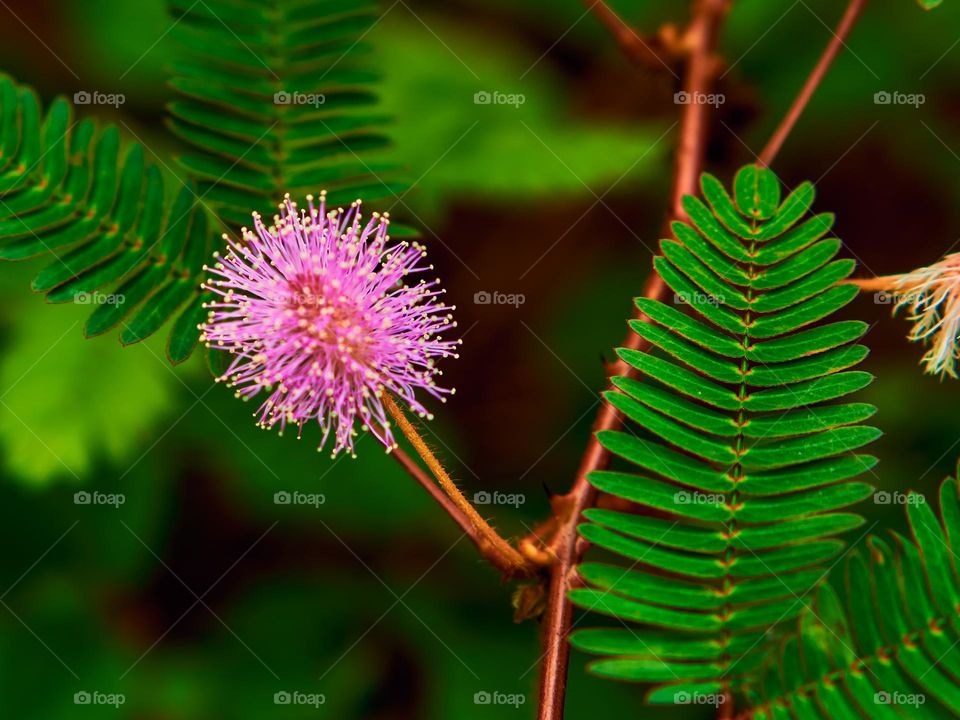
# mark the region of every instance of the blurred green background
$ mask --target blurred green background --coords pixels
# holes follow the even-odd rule
[[[331,462],[312,442],[257,431],[246,407],[213,381],[200,358],[173,372],[156,342],[121,350],[115,339],[82,340],[83,307],[47,307],[26,288],[30,267],[0,266],[0,540],[0,713],[16,718],[450,718],[531,717],[534,713],[539,642],[537,622],[511,623],[510,592],[418,488],[368,439],[359,444],[360,459]],[[565,491],[585,443],[612,348],[623,339],[631,299],[642,287],[667,206],[677,114],[673,73],[636,70],[575,0],[389,1],[371,35],[386,73],[383,93],[399,155],[417,184],[404,201],[419,219],[438,271],[454,300],[465,339],[462,358],[443,369],[458,393],[431,426],[439,449],[466,490],[525,494],[525,504],[489,511],[505,534],[520,535],[547,514],[546,489]],[[816,180],[819,209],[838,212],[837,232],[865,275],[889,273],[936,261],[960,241],[960,6],[953,2],[928,15],[908,0],[872,4],[774,167],[787,184]],[[163,127],[165,67],[175,53],[162,0],[9,0],[0,4],[2,69],[49,98],[82,90],[125,93],[118,116],[168,165],[179,149]],[[759,150],[828,39],[841,7],[835,0],[736,0],[721,42],[727,65],[718,88],[727,98],[711,122],[708,168],[726,178]],[[865,296],[847,314],[871,321],[869,368],[878,378],[863,396],[880,407],[876,422],[887,434],[872,450],[882,458],[873,481],[881,488],[932,491],[960,455],[959,386],[920,375],[921,348],[905,343],[907,325]],[[641,709],[642,689],[600,681],[584,673],[585,657],[573,654],[567,716],[594,717],[598,698],[605,713],[691,718],[711,716],[710,708]],[[684,18],[683,2],[612,3],[643,30]],[[881,527],[903,528],[902,507],[867,504],[860,510]],[[877,106],[872,97],[880,91],[924,94],[923,106]],[[275,505],[278,490],[324,494],[318,508]],[[75,692],[123,693],[120,708],[75,705]],[[275,692],[323,693],[320,708],[275,705]],[[120,507],[74,504],[77,491],[123,494]],[[482,291],[524,295],[519,307],[475,304],[474,294]],[[474,104],[475,92],[523,94],[520,107]],[[482,690],[525,696],[519,708],[474,703]]]

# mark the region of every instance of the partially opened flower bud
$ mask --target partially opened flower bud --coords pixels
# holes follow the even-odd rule
[[[245,228],[240,243],[224,235],[229,248],[211,269],[205,287],[220,297],[209,303],[208,321],[200,328],[206,345],[235,355],[221,380],[238,388],[237,396],[248,399],[265,390],[269,394],[256,414],[262,427],[296,425],[299,437],[307,423],[316,420],[321,430],[320,449],[332,434],[334,456],[343,449],[353,454],[357,428],[368,430],[389,449],[396,445],[381,398],[384,392],[393,393],[421,416],[428,412],[414,394],[419,389],[441,399],[452,391],[437,387],[435,358],[454,356],[459,341],[441,339],[440,334],[457,326],[449,312],[455,308],[442,304],[438,280],[421,280],[409,285],[410,277],[433,268],[423,262],[426,250],[417,242],[390,242],[387,216],[375,213],[365,225],[361,225],[360,201],[328,213],[323,193],[318,206],[308,196],[308,210],[300,210],[288,196],[269,227],[254,213],[254,233]]]
[[[915,323],[908,339],[915,341],[921,340],[930,343],[930,348],[923,358],[927,372],[957,378],[956,365],[958,357],[958,340],[960,336],[960,253],[953,253],[936,264],[918,269],[893,279],[892,288],[896,294],[895,312],[906,309],[908,319]]]

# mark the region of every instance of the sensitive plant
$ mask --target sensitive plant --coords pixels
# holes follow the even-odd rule
[[[899,704],[921,717],[960,715],[959,584],[954,548],[960,528],[957,480],[942,484],[938,519],[929,504],[907,503],[912,537],[844,539],[864,523],[853,507],[873,492],[868,480],[876,459],[862,452],[881,432],[865,424],[876,408],[849,398],[872,380],[863,370],[865,322],[834,317],[861,291],[891,293],[915,324],[911,339],[932,343],[923,363],[933,373],[955,377],[960,310],[956,254],[928,267],[885,278],[854,279],[855,265],[831,233],[834,217],[814,209],[814,186],[804,182],[787,192],[770,167],[864,8],[863,0],[851,1],[823,55],[762,153],[727,182],[703,171],[708,103],[683,103],[670,227],[616,365],[572,491],[552,498],[554,515],[516,543],[502,537],[464,496],[407,414],[429,419],[433,403],[453,393],[437,383],[442,360],[456,358],[455,322],[429,265],[414,226],[392,225],[387,211],[362,220],[361,203],[386,209],[404,188],[376,110],[376,72],[352,60],[376,14],[372,6],[343,11],[328,1],[261,3],[244,0],[211,0],[198,4],[170,2],[183,55],[174,67],[170,128],[191,150],[179,160],[190,181],[169,198],[171,182],[138,143],[126,143],[117,129],[75,119],[69,102],[56,99],[44,113],[34,91],[0,77],[0,257],[10,260],[53,254],[31,285],[53,302],[69,302],[81,294],[110,291],[125,302],[100,304],[86,323],[88,336],[117,328],[125,345],[145,339],[169,323],[168,355],[175,364],[187,360],[202,339],[216,375],[242,398],[260,403],[256,422],[353,455],[358,434],[368,432],[428,491],[507,580],[525,582],[514,596],[519,618],[544,616],[540,718],[561,718],[570,645],[595,656],[589,668],[604,677],[644,683],[654,703],[712,703],[722,717],[899,717]],[[717,40],[730,5],[726,0],[694,0],[689,24],[645,39],[602,2],[587,3],[638,66],[680,64],[685,98],[710,97],[717,78]],[[571,630],[573,607],[616,618],[616,626]],[[432,476],[402,451],[396,427]],[[276,60],[277,71],[258,62],[252,47]],[[842,562],[845,588],[829,572]]]

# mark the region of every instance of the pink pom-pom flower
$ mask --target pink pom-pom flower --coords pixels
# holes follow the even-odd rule
[[[382,400],[383,393],[391,393],[424,418],[430,415],[414,394],[419,389],[441,400],[454,391],[437,387],[435,359],[455,355],[459,340],[445,340],[439,335],[456,327],[448,306],[440,300],[439,280],[409,280],[433,267],[424,264],[425,250],[418,242],[392,242],[388,234],[389,215],[374,213],[366,224],[361,223],[360,201],[328,213],[323,192],[317,206],[309,195],[307,210],[300,210],[288,195],[269,227],[254,213],[254,233],[244,227],[240,243],[225,235],[227,250],[208,271],[213,275],[202,286],[218,296],[205,306],[210,310],[200,338],[210,347],[234,355],[220,380],[237,389],[237,396],[248,400],[263,391],[269,394],[256,413],[260,427],[296,425],[299,438],[306,424],[316,421],[321,431],[320,450],[333,435],[333,456],[344,450],[353,455],[358,429],[367,430],[390,450],[396,445]]]

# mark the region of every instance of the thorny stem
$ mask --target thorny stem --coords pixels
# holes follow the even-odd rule
[[[530,576],[538,567],[526,559],[490,526],[461,492],[415,428],[390,395],[384,391],[382,398],[383,405],[434,476],[445,494],[442,502],[436,488],[406,455],[397,457],[401,463],[441,504],[470,537],[484,556],[498,569],[509,577]]]
[[[576,528],[582,511],[593,505],[597,493],[587,480],[588,473],[606,466],[609,456],[595,437],[598,432],[615,428],[620,423],[620,414],[609,403],[604,403],[596,419],[572,489],[568,494],[554,498],[552,503],[560,524],[552,546],[557,558],[551,569],[547,608],[543,631],[544,652],[541,669],[539,707],[539,720],[562,720],[569,658],[568,636],[572,619],[572,606],[567,600],[567,593],[575,581],[575,566],[586,545],[577,535]],[[684,90],[693,95],[708,94],[718,66],[715,51],[719,27],[728,6],[727,0],[696,0],[692,19],[685,35],[688,52]],[[694,193],[702,165],[706,140],[706,123],[709,106],[703,102],[685,105],[681,122],[671,207],[672,217],[684,217],[681,201],[684,195]],[[644,297],[660,298],[666,286],[656,273],[651,273],[644,290]],[[622,346],[633,349],[642,349],[646,346],[637,334],[630,332]],[[611,375],[631,375],[633,369],[619,359],[612,368]]]
[[[790,108],[758,157],[758,163],[766,167],[771,164],[809,102],[838,53],[843,46],[865,5],[868,0],[851,0],[830,41]]]

